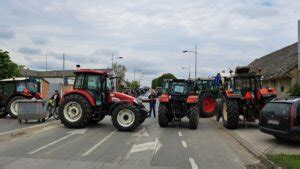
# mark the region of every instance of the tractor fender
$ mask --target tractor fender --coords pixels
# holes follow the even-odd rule
[[[94,107],[96,104],[94,99],[91,95],[91,94],[85,91],[79,90],[73,90],[71,91],[65,92],[63,96],[63,98],[69,95],[74,94],[81,95],[87,99],[89,101],[90,105]]]
[[[113,103],[109,110],[109,114],[111,114],[116,107],[120,105],[126,104],[130,104],[130,102],[126,101],[119,101],[121,102],[117,102]],[[135,104],[134,103],[134,105],[135,105]],[[137,106],[138,106],[138,105],[137,104]]]
[[[169,96],[166,94],[162,94],[159,98],[159,102],[162,103],[168,103],[169,101]]]
[[[237,94],[231,91],[225,91],[225,93],[224,93],[226,98],[237,99],[243,98],[242,97],[242,95],[241,94]]]

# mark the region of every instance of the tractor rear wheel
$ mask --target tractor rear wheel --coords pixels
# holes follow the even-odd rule
[[[25,97],[21,96],[16,96],[12,98],[11,98],[8,103],[6,108],[6,112],[8,112],[11,117],[11,118],[16,119],[18,118],[17,105],[18,104],[16,104],[18,100],[22,100],[26,99]]]
[[[59,116],[61,120],[62,123],[66,126],[70,128],[82,128],[87,127],[90,121],[92,113],[92,108],[90,104],[85,97],[82,96],[77,94],[71,94],[66,96],[65,96],[61,105],[60,104],[59,112]]]
[[[97,124],[104,119],[105,115],[100,115],[99,119],[92,119],[90,120],[90,124]]]
[[[116,128],[121,131],[131,131],[138,127],[140,122],[141,122],[141,116],[137,109],[133,106],[133,105],[125,103],[127,104],[122,104],[113,109],[111,117],[112,122],[115,127]]]
[[[214,116],[214,115],[216,112],[216,107],[217,109],[216,102],[216,101],[213,94],[211,93],[203,93],[205,94],[201,95],[199,100],[200,106],[200,116],[203,117],[210,117]]]
[[[194,106],[190,106],[189,109],[189,125],[190,129],[196,129],[198,128],[199,120],[199,110],[198,105],[192,105]]]
[[[228,129],[236,129],[238,127],[239,117],[239,108],[238,101],[236,100],[230,99],[223,101],[223,110],[222,114],[223,122],[224,127]]]
[[[168,110],[166,106],[161,104],[159,105],[158,116],[158,120],[160,127],[167,127],[168,125],[169,120],[168,115]]]

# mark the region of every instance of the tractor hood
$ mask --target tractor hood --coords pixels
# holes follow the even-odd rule
[[[112,92],[111,91],[109,100],[112,102],[118,102],[123,101],[121,102],[125,101],[131,103],[132,103],[137,99],[129,95],[123,93],[117,92]]]

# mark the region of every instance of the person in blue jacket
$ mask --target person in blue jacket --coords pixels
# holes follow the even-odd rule
[[[222,84],[221,74],[219,73],[218,73],[214,80],[214,84],[216,87],[220,87]]]

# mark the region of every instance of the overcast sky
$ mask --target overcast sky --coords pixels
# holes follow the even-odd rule
[[[111,53],[125,58],[117,61],[125,65],[128,69],[127,78],[132,81],[134,68],[142,70],[143,76],[135,75],[142,78],[142,85],[149,85],[153,78],[163,73],[171,72],[180,78],[188,77],[188,71],[180,69],[190,65],[194,75],[194,57],[192,53],[182,53],[183,50],[194,50],[194,44],[198,45],[199,56],[198,61],[198,75],[204,77],[215,75],[218,72],[241,65],[247,65],[254,59],[291,44],[297,41],[297,21],[300,17],[300,2],[296,0],[201,0],[194,1],[190,0],[138,0],[134,1],[118,0],[77,1],[73,0],[66,1],[62,0],[25,0],[0,0],[0,48],[10,52],[12,60],[29,68],[39,70],[45,70],[45,54],[48,54],[48,69],[58,70],[62,68],[62,53],[66,53],[66,63],[67,69],[74,69],[76,64],[80,64],[84,68],[108,68],[111,64]]]

